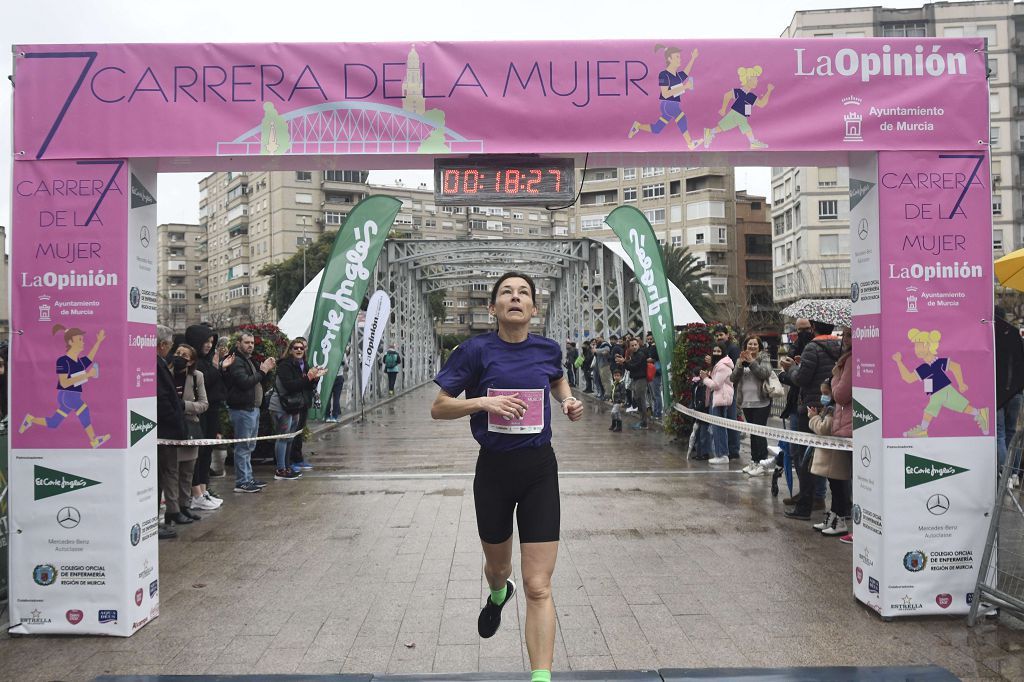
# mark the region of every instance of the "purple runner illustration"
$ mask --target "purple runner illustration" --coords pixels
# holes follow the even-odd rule
[[[904,437],[927,437],[930,424],[945,409],[972,416],[984,435],[989,433],[989,408],[974,408],[964,394],[968,389],[963,377],[961,366],[948,358],[937,356],[942,335],[938,330],[926,331],[913,328],[907,334],[908,338],[914,345],[915,356],[922,361],[913,372],[903,363],[902,353],[896,351],[891,358],[896,362],[902,379],[909,384],[919,381],[923,382],[925,392],[929,397],[920,425],[915,426],[904,433]],[[957,388],[953,387],[947,371],[956,379]]]
[[[670,123],[674,122],[686,141],[688,149],[693,150],[699,145],[701,141],[693,141],[688,130],[687,118],[681,107],[680,98],[684,92],[693,88],[693,80],[689,77],[699,53],[696,48],[692,50],[690,60],[684,69],[680,70],[681,57],[680,48],[657,44],[654,52],[663,51],[666,62],[665,69],[659,73],[659,101],[660,115],[658,119],[650,124],[634,121],[627,137],[631,139],[641,131],[658,134]]]
[[[766,148],[768,145],[756,139],[749,122],[753,107],[763,108],[767,105],[774,88],[773,84],[768,85],[764,95],[760,97],[753,92],[763,71],[761,66],[741,67],[737,70],[741,87],[725,93],[719,113],[722,117],[714,128],[704,128],[703,144],[705,149],[709,147],[716,134],[738,127],[747,138],[751,149]]]
[[[90,411],[83,395],[83,385],[91,379],[99,377],[99,364],[95,362],[95,356],[105,337],[105,331],[101,329],[96,335],[96,340],[89,352],[84,357],[80,357],[85,347],[85,331],[74,327],[69,329],[60,324],[55,324],[50,334],[54,335],[62,331],[67,352],[56,359],[57,388],[57,410],[50,416],[44,418],[26,414],[19,428],[19,433],[23,433],[34,425],[45,426],[49,429],[56,429],[71,413],[77,417],[89,439],[91,447],[97,448],[111,438],[109,434],[97,436],[92,425]]]

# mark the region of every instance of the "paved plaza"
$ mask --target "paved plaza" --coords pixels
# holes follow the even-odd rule
[[[523,630],[526,603],[519,594],[494,638],[481,641],[476,632],[476,616],[487,593],[471,495],[476,450],[467,421],[433,422],[428,415],[435,389],[426,385],[366,414],[366,420],[320,431],[306,449],[316,469],[297,481],[274,481],[259,495],[232,494],[229,478],[215,479],[226,504],[160,546],[161,616],[128,639],[96,637],[0,638],[0,678],[22,682],[91,680],[99,674],[444,673],[529,670]],[[686,461],[681,450],[658,431],[609,433],[607,407],[589,400],[584,421],[553,420],[561,475],[563,535],[553,584],[558,623],[554,670],[581,670],[726,667],[941,665],[963,679],[1024,680],[1024,625],[1006,616],[969,629],[963,617],[910,618],[886,623],[852,598],[851,547],[812,531],[810,524],[783,518],[781,499],[770,496],[768,478],[746,479],[735,462],[728,471]]]

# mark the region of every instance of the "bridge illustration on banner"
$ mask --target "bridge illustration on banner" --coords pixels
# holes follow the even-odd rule
[[[217,143],[217,156],[280,155],[311,155],[441,153],[481,153],[485,150],[483,140],[471,140],[444,125],[444,115],[440,110],[429,110],[422,114],[411,112],[402,108],[377,103],[340,101],[326,103],[279,114],[268,112],[262,123],[248,130],[232,141]],[[287,135],[272,130],[273,141],[263,139],[266,129],[273,127],[276,121],[286,124]],[[277,119],[268,125],[267,118]],[[423,147],[425,142],[430,150]]]

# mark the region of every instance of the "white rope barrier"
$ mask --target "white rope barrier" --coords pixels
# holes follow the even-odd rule
[[[746,433],[775,439],[795,444],[837,450],[853,451],[853,441],[849,438],[826,436],[752,424],[731,419],[714,416],[685,407],[681,404],[677,403],[672,406],[676,411],[695,419],[719,426]]]
[[[302,430],[291,433],[247,438],[225,439],[206,439],[182,440],[158,439],[158,445],[186,446],[190,447],[195,446],[201,446],[238,443],[243,442],[281,439],[286,438],[292,438],[302,433]]]

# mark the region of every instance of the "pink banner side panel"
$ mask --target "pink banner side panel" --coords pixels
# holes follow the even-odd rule
[[[862,39],[689,40],[572,42],[297,44],[22,46],[16,47],[15,150],[18,159],[304,155],[531,153],[738,151],[852,151],[902,149],[971,149],[988,136],[986,63],[982,39]]]
[[[991,190],[988,158],[984,153],[974,152],[922,152],[879,155],[881,246],[882,318],[887,321],[882,343],[884,407],[883,434],[886,438],[989,435],[995,432],[993,356],[993,334],[990,322],[993,308],[993,274],[991,250]]]
[[[123,160],[105,161],[48,161],[19,164],[15,166],[12,242],[12,328],[16,330],[11,349],[12,365],[17,366],[17,386],[11,393],[12,448],[17,449],[115,449],[127,447],[127,430],[122,373],[127,340],[124,318],[128,174]]]

